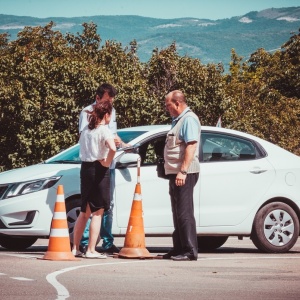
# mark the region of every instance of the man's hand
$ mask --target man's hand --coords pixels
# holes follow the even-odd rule
[[[175,184],[178,186],[182,186],[186,183],[185,182],[187,175],[185,175],[180,172],[178,172],[175,180]]]

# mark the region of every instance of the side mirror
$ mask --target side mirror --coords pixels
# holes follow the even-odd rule
[[[135,153],[124,153],[118,162],[116,162],[116,168],[125,168],[130,166],[135,167],[133,166],[137,166],[137,161],[140,157],[140,155]]]

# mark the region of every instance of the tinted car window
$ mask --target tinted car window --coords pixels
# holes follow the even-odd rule
[[[202,133],[201,138],[202,149],[203,155],[203,161],[206,162],[225,161],[248,160],[256,158],[256,149],[253,143],[249,140],[240,138],[230,135],[223,134],[217,133]]]
[[[166,137],[165,135],[153,138],[144,142],[139,146],[138,151],[141,157],[141,165],[156,165],[158,158],[164,157],[163,156],[164,149]]]

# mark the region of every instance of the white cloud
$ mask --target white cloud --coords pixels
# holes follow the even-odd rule
[[[1,26],[0,25],[0,30],[11,30],[18,29],[23,30],[26,26],[30,27],[34,27],[39,25],[26,25],[10,24],[6,24]],[[60,23],[62,24],[58,24],[53,28],[60,29],[67,29],[71,28],[77,25],[74,23]]]
[[[183,25],[175,24],[164,24],[166,25],[161,25],[154,27],[157,28],[165,28],[176,27],[180,27]]]
[[[22,29],[26,26],[22,25],[11,25],[8,24],[0,26],[0,30],[7,30],[18,29]]]
[[[208,23],[202,23],[198,24],[198,26],[202,26],[205,27],[209,26],[216,25],[216,23],[206,22]]]
[[[242,17],[244,18],[239,19],[239,22],[244,23],[250,23],[254,21],[252,20],[247,17]]]
[[[290,22],[295,22],[300,20],[300,19],[294,18],[295,17],[291,17],[285,16],[287,17],[281,17],[276,19],[279,20],[284,20]]]
[[[73,27],[77,25],[74,23],[60,23],[62,24],[57,24],[55,27],[55,28],[60,29],[68,29]]]

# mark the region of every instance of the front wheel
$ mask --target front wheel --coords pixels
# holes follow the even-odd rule
[[[295,244],[298,238],[299,234],[299,221],[297,216],[295,212],[291,207],[284,203],[279,202],[275,202],[266,205],[258,211],[254,220],[253,227],[251,235],[251,239],[256,247],[263,252],[270,253],[281,253],[288,252]]]
[[[5,248],[9,250],[15,250],[20,251],[30,247],[31,246],[36,242],[38,238],[36,237],[22,237],[8,236],[0,235],[0,245]]]
[[[198,250],[199,252],[204,251],[212,251],[220,247],[227,241],[228,237],[229,236],[199,236],[197,237],[198,245]]]

